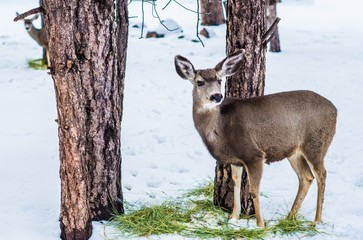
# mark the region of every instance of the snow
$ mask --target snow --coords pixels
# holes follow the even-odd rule
[[[190,41],[195,38],[196,15],[183,9],[173,2],[164,10],[160,9],[168,2],[159,0],[157,9],[161,19],[171,19],[183,29],[183,33],[169,33],[166,38],[154,39],[140,39],[140,29],[130,28],[125,88],[124,109],[122,127],[122,178],[124,197],[129,202],[157,201],[177,195],[182,191],[213,177],[215,162],[202,143],[193,125],[191,113],[191,83],[182,79],[175,73],[173,59],[177,53],[190,59],[196,68],[214,67],[225,55],[225,26],[208,27],[215,34],[209,39],[202,38],[206,46]],[[363,61],[363,28],[360,16],[363,3],[357,0],[324,0],[294,1],[290,0],[278,5],[278,15],[282,18],[279,29],[283,53],[268,53],[265,94],[296,89],[308,89],[317,92],[331,100],[338,109],[338,123],[336,136],[325,159],[328,174],[323,215],[324,224],[318,225],[321,230],[332,234],[313,237],[311,239],[358,239],[363,236],[363,162],[360,158],[363,154],[363,97],[361,93],[363,89],[362,73]],[[21,22],[14,23],[15,11],[22,12],[37,6],[38,1],[0,1],[0,107],[1,113],[0,124],[0,239],[35,239],[40,240],[59,239],[59,228],[60,182],[58,172],[59,165],[55,99],[52,80],[46,71],[36,71],[27,68],[26,59],[41,58],[41,50],[26,32]],[[261,187],[261,207],[264,218],[268,219],[287,214],[296,194],[298,181],[287,160],[265,167]],[[316,186],[315,181],[304,202],[300,213],[310,220],[314,219],[316,200]],[[95,222],[92,240],[105,239],[112,230],[100,223]],[[152,17],[151,5],[146,4],[145,15],[146,30],[158,28],[159,21]],[[140,1],[129,4],[130,14],[139,18],[130,18],[130,26],[141,22]],[[196,1],[187,0],[184,5],[196,10]],[[163,236],[155,239],[183,239],[177,236]]]

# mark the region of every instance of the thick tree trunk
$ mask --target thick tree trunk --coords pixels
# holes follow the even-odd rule
[[[92,0],[67,1],[49,0],[43,0],[45,23],[47,27],[51,60],[51,74],[54,81],[58,114],[58,128],[60,155],[61,201],[60,222],[62,239],[88,239],[91,235],[91,220],[109,219],[114,212],[123,213],[121,182],[121,146],[120,139],[124,75],[125,69],[128,23],[126,1],[122,0],[117,1],[109,0],[102,1]]]
[[[214,204],[221,207],[227,211],[231,212],[233,208],[233,192],[234,182],[232,178],[231,171],[231,166],[227,164],[219,163],[217,161],[215,170],[214,193]],[[247,215],[254,214],[254,211],[252,198],[249,194],[248,188],[248,182],[246,170],[242,172],[241,195],[241,212]]]
[[[268,22],[270,27],[273,22],[274,22],[277,16],[277,2],[279,1],[274,0],[270,0],[268,7]],[[273,36],[270,42],[270,46],[269,51],[274,52],[280,52],[281,50],[280,46],[280,42],[278,30],[278,27],[276,27],[275,32],[274,30]]]
[[[227,4],[227,55],[239,49],[245,49],[245,54],[242,67],[235,75],[226,80],[226,97],[240,97],[245,98],[263,95],[264,91],[265,67],[265,58],[266,50],[262,43],[262,38],[266,28],[266,5],[265,1],[253,0],[229,0]],[[217,163],[215,176],[214,199],[215,203],[230,211],[232,210],[233,202],[233,182],[230,167]],[[243,173],[241,187],[241,203],[242,213],[249,215],[254,213],[254,208],[252,203],[252,199],[249,193],[248,180],[245,170]]]
[[[202,0],[200,1],[201,7],[202,25],[206,25],[207,26],[224,24],[225,20],[223,14],[222,5],[221,0]]]

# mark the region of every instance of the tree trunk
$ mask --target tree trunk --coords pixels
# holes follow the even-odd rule
[[[216,162],[214,188],[214,204],[221,207],[227,211],[231,212],[233,208],[233,202],[234,198],[233,193],[234,182],[232,178],[231,171],[231,165],[227,164]],[[254,214],[254,211],[252,197],[249,195],[247,174],[245,170],[242,172],[241,195],[241,213],[248,215]],[[248,194],[247,196],[244,194]]]
[[[112,1],[85,0],[75,1],[43,0],[44,15],[49,39],[49,45],[51,60],[51,73],[55,87],[58,117],[58,128],[60,155],[61,200],[60,222],[62,239],[88,239],[91,235],[91,220],[108,220],[113,213],[123,213],[123,199],[121,187],[121,144],[120,139],[123,93],[128,29],[127,4],[126,0]]]
[[[262,39],[266,26],[266,5],[265,1],[253,0],[229,0],[227,4],[227,55],[239,49],[245,49],[245,54],[242,67],[235,75],[227,79],[226,86],[226,97],[238,97],[245,98],[263,95],[264,91],[265,69],[265,58],[266,50],[262,43]],[[233,180],[231,174],[230,165],[229,167],[218,162],[215,171],[214,202],[227,210],[231,211],[233,206]],[[249,215],[254,214],[254,208],[252,198],[249,193],[247,173],[243,170],[241,188],[241,205],[242,213]]]
[[[43,64],[48,65],[49,67],[48,62],[46,48],[43,48],[42,51],[42,60]],[[45,24],[44,23],[44,16],[42,12],[41,15],[41,28],[44,28]],[[42,5],[43,0],[40,0],[39,2],[39,6],[43,6]]]
[[[278,1],[274,0],[270,0],[269,4],[268,5],[268,22],[270,27],[275,20],[277,16],[277,12],[276,8],[277,4]],[[270,42],[270,47],[269,51],[272,52],[281,52],[279,35],[278,31],[278,27],[276,25],[276,28],[273,34],[273,36]]]
[[[200,1],[201,7],[202,25],[210,26],[224,24],[225,20],[223,14],[222,5],[221,0],[202,0]]]

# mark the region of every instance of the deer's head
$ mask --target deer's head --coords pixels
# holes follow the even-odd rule
[[[207,110],[219,104],[223,99],[221,82],[223,78],[234,75],[240,67],[243,58],[244,50],[243,50],[232,53],[228,56],[219,63],[213,68],[197,70],[196,71],[193,65],[188,59],[184,57],[179,55],[175,56],[175,65],[176,71],[181,78],[188,80],[193,84],[193,95],[194,107],[196,104],[204,110]]]
[[[27,32],[31,31],[34,26],[33,23],[34,20],[38,19],[39,15],[40,14],[36,14],[31,18],[27,19],[23,19],[25,28]],[[19,14],[20,13],[16,12],[16,16],[19,16]]]

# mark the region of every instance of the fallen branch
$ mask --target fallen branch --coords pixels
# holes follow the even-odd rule
[[[272,39],[274,35],[273,34],[275,31],[277,27],[277,25],[281,19],[282,18],[277,17],[273,23],[268,30],[267,30],[263,36],[262,40],[262,44],[265,46],[266,46],[268,42]]]
[[[44,13],[44,11],[43,7],[36,7],[38,8],[34,8],[26,12],[21,14],[14,18],[14,20],[15,22],[19,20],[21,20],[27,17],[28,16],[38,13]]]

